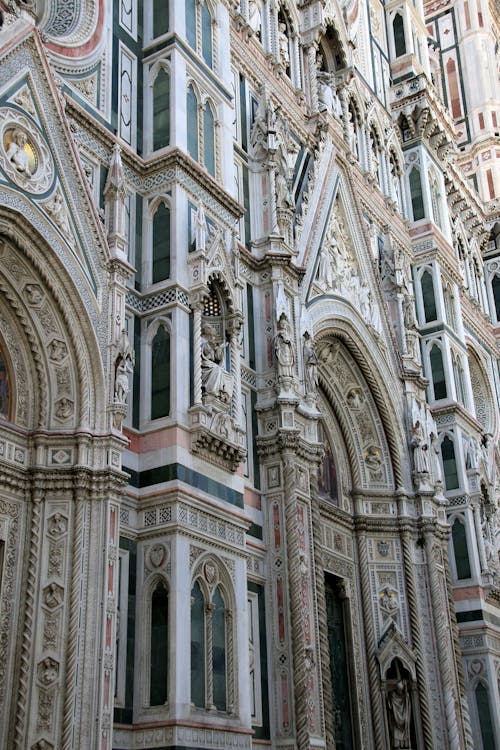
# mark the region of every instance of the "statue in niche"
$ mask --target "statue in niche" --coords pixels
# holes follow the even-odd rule
[[[306,331],[304,334],[303,357],[304,363],[304,383],[306,396],[315,399],[317,393],[318,377],[318,360],[315,349],[311,340],[310,334]]]
[[[204,208],[202,203],[200,202],[194,214],[195,246],[197,252],[204,252],[206,247],[207,226]]]
[[[262,87],[250,134],[250,141],[253,151],[253,157],[258,160],[266,159],[269,149],[268,138],[269,129],[274,129],[275,119],[273,111],[268,105],[268,99],[266,89]]]
[[[318,94],[319,110],[327,112],[338,118],[342,117],[341,103],[334,84],[333,75],[319,70],[317,74],[318,86]]]
[[[230,403],[231,394],[231,390],[228,386],[230,375],[225,369],[224,364],[225,350],[227,346],[227,342],[218,342],[214,329],[208,324],[204,324],[202,330],[201,355],[202,385],[205,394],[214,396],[222,402],[226,404]]]
[[[278,27],[278,44],[279,58],[285,68],[289,65],[290,61],[289,50],[289,44],[287,35],[286,30],[287,32],[286,24],[283,22],[279,22]]]
[[[408,293],[405,293],[403,301],[403,316],[405,328],[408,330],[415,328],[416,322],[414,307],[414,301],[413,296]]]
[[[477,470],[479,465],[478,447],[476,441],[469,436],[465,436],[463,442],[465,462],[465,466],[467,470]]]
[[[286,209],[293,208],[294,204],[287,178],[282,170],[277,172],[275,180],[276,192],[276,205],[278,209]]]
[[[55,195],[51,202],[46,205],[46,209],[48,213],[64,235],[69,236],[71,233],[68,215],[65,203],[59,190]]]
[[[411,708],[409,692],[406,680],[400,679],[390,691],[387,696],[387,704],[390,730],[391,734],[391,748],[395,749],[408,749],[410,746],[410,722]]]
[[[434,483],[437,488],[441,491],[443,486],[443,479],[440,458],[440,448],[437,433],[434,429],[429,432],[430,446],[430,458]]]
[[[8,146],[6,153],[7,158],[14,164],[18,172],[24,173],[28,178],[32,176],[32,174],[29,163],[29,155],[26,150],[27,140],[27,136],[23,130],[16,128],[12,134],[12,139]]]
[[[261,29],[262,23],[261,8],[260,3],[256,0],[249,0],[248,7],[249,25],[253,32],[260,38]]]
[[[126,404],[127,402],[129,390],[129,376],[133,371],[135,360],[135,354],[130,344],[126,330],[122,330],[119,346],[119,350],[115,362],[115,372],[114,399],[115,403]]]
[[[285,390],[289,390],[293,382],[295,357],[293,341],[292,341],[289,322],[284,314],[282,314],[277,325],[278,331],[274,339],[274,350],[277,364],[278,374],[278,385]]]
[[[317,280],[322,288],[326,290],[333,288],[333,284],[334,282],[333,277],[332,260],[331,255],[327,247],[323,245],[320,251],[317,275]]]
[[[430,471],[429,460],[429,445],[421,422],[418,418],[412,428],[411,444],[413,448],[414,468],[415,473],[419,475],[428,475]]]

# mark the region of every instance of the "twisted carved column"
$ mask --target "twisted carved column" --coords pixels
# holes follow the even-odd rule
[[[454,660],[458,683],[460,690],[460,701],[462,720],[462,724],[464,733],[466,750],[473,750],[474,744],[470,722],[469,710],[466,696],[465,681],[461,657],[461,648],[459,638],[459,632],[455,612],[451,579],[449,564],[445,564],[445,571],[446,585],[448,600],[448,605],[449,619],[455,657]]]
[[[201,303],[197,303],[193,307],[193,389],[194,405],[202,405],[202,384],[201,361],[201,320],[202,310]]]
[[[295,493],[296,467],[296,454],[283,455],[285,503],[285,514],[287,553],[287,563],[290,598],[293,665],[294,680],[296,741],[298,750],[306,750],[309,746],[310,727],[309,722],[310,711],[309,700],[311,687],[310,678],[314,681],[317,665],[306,652],[309,644],[304,643],[303,610],[301,595],[301,560],[297,530],[297,498]],[[310,557],[306,556],[305,565],[310,564]],[[314,627],[315,618],[312,618],[311,627]],[[316,663],[319,655],[315,654]]]
[[[376,642],[371,601],[366,531],[362,529],[358,531],[357,539],[359,558],[359,567],[361,576],[361,589],[364,625],[367,644],[372,644]],[[378,667],[374,651],[372,646],[371,652],[367,654],[370,697],[375,743],[376,748],[386,748],[386,737],[383,712],[384,708],[381,697]]]
[[[413,648],[416,658],[417,687],[419,695],[420,713],[425,746],[429,750],[433,750],[433,737],[428,698],[426,687],[419,623],[419,615],[416,594],[416,588],[411,545],[412,538],[409,530],[404,530],[401,535],[403,551],[407,596],[411,626]]]
[[[36,592],[36,580],[39,567],[40,545],[41,505],[43,500],[42,496],[37,493],[32,497],[29,557],[27,571],[23,636],[21,648],[19,685],[15,716],[15,733],[14,744],[15,750],[24,750],[25,744],[24,736],[30,668],[32,663],[32,656],[34,641],[34,608]]]
[[[232,410],[234,422],[237,426],[241,426],[241,390],[240,386],[241,378],[241,363],[239,335],[239,328],[232,330],[230,341],[230,352],[231,370],[233,377]]]
[[[215,708],[213,701],[213,677],[212,664],[213,642],[213,614],[214,606],[212,603],[208,603],[205,608],[206,616],[207,647],[205,657],[206,664],[205,667],[205,671],[207,678],[207,692],[205,701],[207,710]]]
[[[317,72],[316,64],[317,46],[317,42],[313,42],[307,46],[308,79],[309,78],[311,108],[313,112],[317,112],[319,107],[318,95]]]
[[[74,502],[74,514],[70,581],[71,583],[69,609],[69,617],[67,635],[67,654],[66,658],[63,713],[63,724],[61,740],[61,750],[73,750],[74,709],[78,653],[78,633],[80,624],[81,606],[81,581],[83,569],[84,548],[85,542],[84,534],[85,530],[84,519],[86,507],[85,492],[81,487],[75,491]]]
[[[312,542],[314,557],[315,581],[315,592],[318,614],[319,652],[321,671],[321,687],[324,699],[319,703],[323,706],[323,714],[322,718],[324,725],[327,750],[335,750],[334,733],[332,685],[328,666],[330,662],[324,579],[324,566],[322,557],[321,518],[317,498],[317,472],[311,472],[311,506],[312,528]]]
[[[449,603],[443,600],[438,571],[434,562],[433,547],[433,541],[434,537],[432,531],[425,531],[424,536],[432,607],[432,611],[436,614],[434,621],[439,662],[440,667],[447,728],[448,734],[449,747],[457,750],[464,746],[460,736],[457,720],[457,698],[453,686],[453,670],[450,661],[450,643],[448,637],[448,621],[442,615]]]

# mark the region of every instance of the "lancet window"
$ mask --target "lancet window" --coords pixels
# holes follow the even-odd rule
[[[458,580],[467,579],[471,577],[471,571],[465,523],[463,519],[456,517],[452,525],[452,541],[454,557],[456,576]]]
[[[217,584],[218,572],[214,563],[208,562],[203,565],[203,572],[194,582],[191,593],[191,703],[198,708],[226,712],[231,710],[233,701],[232,690],[233,680],[231,676],[233,667],[232,645],[233,641],[232,624],[232,613],[229,605],[227,592],[221,583]]]
[[[215,23],[212,12],[207,2],[199,2],[199,0],[186,0],[185,5],[185,12],[186,34],[187,40],[192,49],[199,54],[210,68],[214,68],[214,31]]]
[[[150,653],[151,657],[150,668],[150,706],[157,706],[166,704],[168,699],[168,626],[169,619],[168,610],[168,590],[165,582],[162,578],[157,584],[152,593],[151,600],[150,641]]]
[[[157,419],[168,416],[170,412],[170,333],[165,323],[160,322],[152,340],[151,349],[151,390],[150,409],[151,419]]]
[[[441,443],[441,452],[445,484],[446,490],[453,490],[459,488],[459,480],[458,475],[454,441],[447,435],[445,435]]]
[[[440,347],[436,344],[433,344],[430,350],[429,356],[432,378],[432,383],[434,400],[437,400],[447,398],[448,393],[443,358],[443,354]]]
[[[396,57],[398,57],[406,54],[406,43],[403,16],[398,12],[394,17],[392,25],[393,31],[395,54]]]
[[[153,136],[153,150],[158,150],[169,145],[170,139],[170,77],[169,72],[164,66],[160,66],[152,87],[152,100],[153,116],[152,120]]]
[[[152,7],[153,34],[153,38],[159,37],[167,33],[169,29],[169,0],[153,0]]]
[[[155,283],[166,280],[170,277],[170,208],[163,199],[158,204],[152,220],[152,267],[151,282]]]
[[[487,749],[495,747],[495,736],[491,713],[488,688],[482,682],[478,682],[474,692],[478,718],[483,748]]]
[[[421,276],[421,287],[423,307],[425,323],[431,322],[437,320],[437,312],[433,277],[431,271],[427,270],[424,270]]]
[[[189,84],[187,92],[186,112],[187,118],[187,149],[190,156],[197,161],[201,162],[213,177],[216,173],[216,118],[215,109],[211,102],[207,99],[202,106],[192,84]]]
[[[413,218],[414,222],[424,218],[425,214],[421,177],[419,169],[415,167],[413,167],[410,172],[409,177],[409,181]]]

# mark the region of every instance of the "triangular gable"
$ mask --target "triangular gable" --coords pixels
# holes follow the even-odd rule
[[[99,297],[100,269],[108,260],[108,250],[103,227],[94,207],[87,181],[82,169],[78,153],[74,145],[57,88],[52,77],[43,46],[36,31],[32,32],[14,44],[0,60],[4,84],[0,90],[0,203],[22,214],[45,239],[75,280],[80,277],[94,298]]]

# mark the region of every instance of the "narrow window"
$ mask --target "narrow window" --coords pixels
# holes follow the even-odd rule
[[[484,120],[484,116],[482,112],[479,112],[478,115],[479,128],[482,130],[484,129],[485,125]]]
[[[164,582],[159,582],[153,593],[151,603],[151,662],[150,685],[150,706],[164,705],[167,701],[168,693],[167,689],[168,681],[168,595]]]
[[[163,325],[160,325],[152,343],[151,358],[151,419],[155,419],[168,416],[170,409],[170,337],[169,333]]]
[[[205,602],[203,594],[197,581],[193,587],[191,594],[191,701],[195,706],[205,708]]]
[[[153,38],[156,38],[167,33],[169,28],[169,4],[168,0],[153,0]]]
[[[185,0],[185,12],[186,34],[187,40],[192,49],[196,50],[196,0]]]
[[[426,323],[437,320],[437,314],[433,280],[432,274],[427,270],[423,272],[421,279],[421,286],[425,320]]]
[[[446,435],[443,440],[441,446],[441,452],[443,464],[444,475],[446,490],[458,489],[459,485],[456,460],[455,455],[455,450],[453,441]]]
[[[486,750],[495,750],[495,743],[494,732],[489,702],[488,691],[484,684],[479,683],[475,690],[475,695],[483,749]]]
[[[406,47],[404,27],[404,22],[402,17],[399,13],[394,16],[393,27],[395,50],[396,57],[406,54]]]
[[[487,169],[486,172],[487,183],[488,187],[489,197],[490,200],[494,199],[495,195],[495,190],[494,186],[492,173],[491,169]]]
[[[213,637],[212,654],[213,692],[213,702],[218,710],[227,711],[226,685],[226,624],[225,619],[226,613],[224,603],[219,588],[217,588],[213,597],[212,630]]]
[[[170,272],[170,210],[162,201],[157,209],[153,219],[152,264],[152,282],[155,283],[169,278]]]
[[[9,380],[7,366],[4,356],[0,348],[0,418],[7,419],[9,418],[10,393]]]
[[[2,593],[3,574],[4,564],[5,546],[5,542],[4,540],[0,540],[0,597]]]
[[[424,218],[425,214],[424,208],[422,188],[419,169],[413,168],[410,173],[409,178],[410,189],[412,206],[413,218],[414,221]]]
[[[341,581],[328,574],[325,577],[325,596],[327,623],[327,632],[330,660],[330,675],[332,687],[333,709],[335,732],[335,747],[340,748],[350,748],[354,747],[352,726],[350,686],[347,641],[347,631],[345,619],[345,608],[347,600],[341,596]]]
[[[464,5],[465,26],[466,30],[470,29],[471,23],[470,16],[469,3],[465,0]]]
[[[432,380],[434,393],[434,400],[437,400],[447,398],[447,392],[445,375],[443,363],[443,359],[441,350],[437,345],[433,345],[430,352],[430,360],[432,376]]]
[[[215,132],[214,117],[210,106],[207,101],[204,110],[203,128],[204,132],[204,163],[207,170],[212,176],[215,176]]]
[[[492,280],[492,288],[494,300],[496,317],[498,323],[500,320],[500,277],[497,273]],[[1,405],[1,392],[0,395],[0,414],[2,410]]]
[[[212,17],[205,1],[202,5],[201,15],[202,31],[202,56],[207,65],[212,69],[213,61],[212,25]]]
[[[170,116],[169,109],[170,87],[170,80],[168,72],[162,67],[158,73],[153,85],[153,150],[157,150],[169,145],[170,129]]]
[[[199,157],[198,152],[198,102],[192,86],[189,86],[187,96],[187,148],[190,156],[197,161]]]
[[[459,519],[456,519],[453,524],[452,529],[452,538],[457,578],[460,580],[471,578],[471,571],[468,551],[465,526]]]
[[[323,460],[319,474],[318,481],[318,487],[320,494],[327,497],[336,505],[338,505],[337,475],[335,462],[329,438],[321,422],[318,426],[319,439],[323,444],[324,453]]]
[[[449,104],[453,118],[457,118],[461,116],[461,109],[458,80],[455,62],[451,57],[446,64],[446,72],[448,81],[449,95]]]

